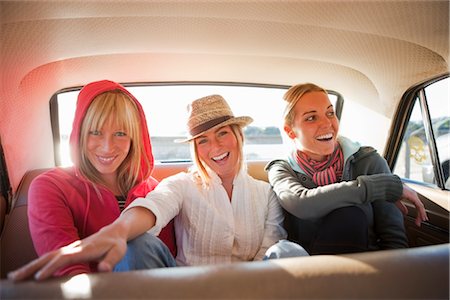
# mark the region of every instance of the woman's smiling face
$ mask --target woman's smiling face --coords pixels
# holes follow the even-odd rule
[[[312,159],[319,161],[323,160],[334,151],[339,128],[339,123],[337,117],[335,116],[334,109],[326,93],[314,91],[305,94],[299,99],[293,109],[295,116],[292,126],[285,124],[284,129],[290,138],[295,140],[297,145],[298,149],[305,153]]]
[[[109,118],[108,120],[101,129],[90,131],[87,140],[86,148],[87,156],[92,165],[96,168],[100,175],[106,182],[109,182],[116,179],[118,168],[126,158],[129,152],[131,144],[131,140],[127,133],[113,122],[112,118]]]
[[[196,138],[195,140],[197,151],[199,158],[224,180],[226,178],[234,178],[239,170],[239,157],[240,153],[238,141],[231,127],[232,126],[225,126],[217,129],[214,129],[207,131],[202,135]]]

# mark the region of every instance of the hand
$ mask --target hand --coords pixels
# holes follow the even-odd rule
[[[401,198],[397,201],[395,203],[396,205],[402,212],[405,216],[408,212],[408,211],[407,207],[400,201],[403,200],[410,202],[415,206],[417,211],[417,215],[415,221],[416,226],[420,227],[421,223],[424,221],[428,221],[428,218],[423,204],[419,198],[416,192],[405,184],[403,184],[403,190]]]
[[[50,277],[59,269],[65,266],[82,262],[99,261],[98,270],[101,272],[107,272],[112,271],[113,267],[118,263],[125,254],[127,245],[127,240],[120,234],[120,228],[112,225],[105,227],[95,234],[89,237],[48,253],[36,259],[19,269],[8,274],[8,278],[14,281],[24,280],[32,276],[37,280],[43,280]]]

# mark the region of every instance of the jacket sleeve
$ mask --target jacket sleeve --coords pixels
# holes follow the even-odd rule
[[[28,211],[29,225],[31,235],[36,252],[40,256],[46,253],[60,248],[80,239],[74,223],[73,217],[64,195],[58,184],[44,174],[38,177],[31,183],[29,191]],[[76,264],[60,269],[54,276],[72,275],[84,273],[90,273],[94,271],[88,264]]]
[[[286,231],[283,226],[284,217],[283,212],[276,195],[270,187],[269,193],[268,210],[267,216],[265,222],[263,239],[260,250],[259,250],[254,259],[255,260],[262,260],[268,248],[270,247],[282,239],[286,239],[287,235]]]
[[[289,166],[288,162],[281,160],[274,160],[268,164],[267,168],[269,181],[278,197],[283,208],[296,217],[303,219],[314,219],[323,217],[335,209],[348,206],[373,202],[379,200],[387,201],[385,200],[396,201],[401,196],[402,190],[401,180],[398,176],[390,174],[383,174],[363,175],[359,176],[354,180],[341,182],[319,187],[311,185],[311,187],[306,187],[306,176],[297,173]]]

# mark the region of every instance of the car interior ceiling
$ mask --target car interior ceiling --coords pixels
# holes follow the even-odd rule
[[[49,100],[60,91],[79,88],[88,82],[106,78],[132,85],[146,84],[161,85],[196,83],[288,86],[301,82],[314,82],[338,93],[393,124],[389,129],[378,134],[386,136],[384,155],[391,169],[395,166],[416,95],[421,88],[434,80],[449,78],[449,6],[449,0],[381,1],[352,0],[336,1],[319,0],[307,1],[161,1],[157,0],[139,1],[120,0],[108,1],[0,1],[1,86],[0,97],[0,299],[123,298],[296,298],[449,299],[449,192],[438,175],[439,186],[401,178],[406,184],[417,191],[431,220],[420,227],[414,225],[415,209],[411,204],[404,219],[410,248],[344,255],[286,259],[265,264],[261,262],[132,272],[128,274],[98,274],[54,279],[40,283],[31,281],[15,284],[5,279],[8,273],[37,257],[29,232],[27,210],[29,185],[36,176],[57,165],[55,133],[50,116]],[[187,169],[191,162],[157,164],[153,176],[158,180]],[[253,177],[267,181],[266,161],[249,161],[248,170]]]

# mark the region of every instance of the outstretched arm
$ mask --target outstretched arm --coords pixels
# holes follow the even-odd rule
[[[17,281],[23,280],[33,276],[37,280],[43,280],[50,277],[59,269],[65,266],[76,263],[95,261],[99,261],[98,270],[101,272],[107,272],[112,271],[113,267],[119,262],[126,253],[127,245],[127,241],[132,239],[142,234],[154,226],[156,219],[155,215],[148,209],[140,207],[134,207],[123,213],[116,221],[109,225],[104,227],[96,233],[84,239],[48,253],[36,259],[19,269],[8,274],[8,278]]]

